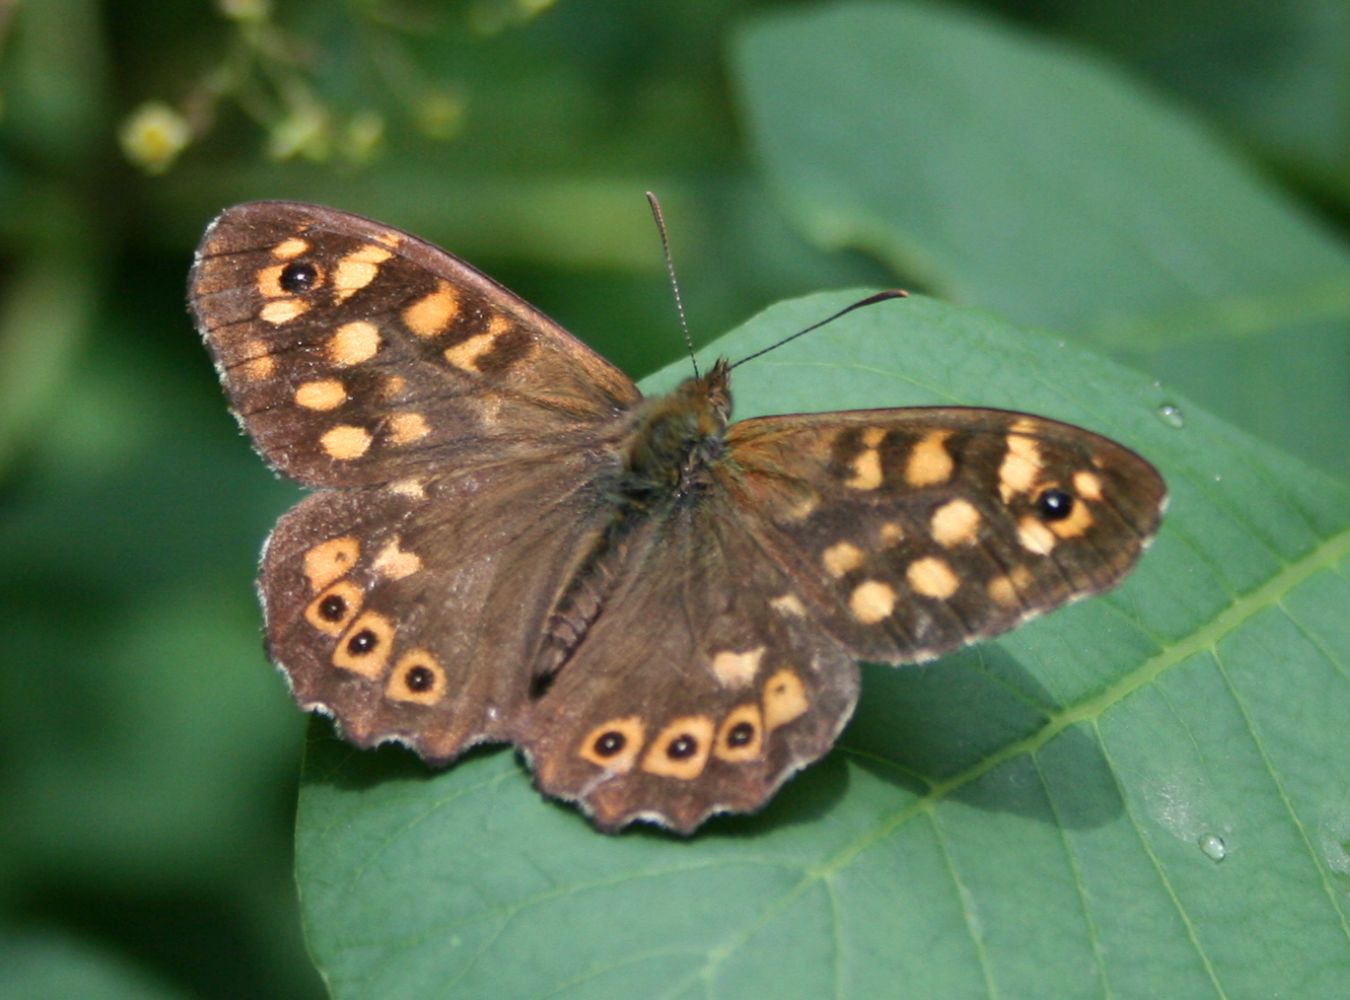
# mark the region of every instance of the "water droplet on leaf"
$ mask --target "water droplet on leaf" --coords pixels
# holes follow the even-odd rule
[[[1175,429],[1181,429],[1185,423],[1185,416],[1179,407],[1171,403],[1164,403],[1159,405],[1155,411],[1157,415],[1166,425]]]

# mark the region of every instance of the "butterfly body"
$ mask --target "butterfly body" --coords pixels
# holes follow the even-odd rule
[[[858,694],[857,659],[918,663],[1120,581],[1156,530],[1166,492],[1155,470],[1131,451],[1083,429],[1024,414],[969,408],[896,409],[762,417],[731,424],[730,366],[723,360],[663,398],[644,399],[628,379],[546,317],[465,263],[405,233],[325,207],[266,201],[228,209],[207,229],[190,279],[190,302],[237,416],[269,463],[316,491],[283,518],[266,545],[260,576],[269,648],[302,707],[330,714],[354,743],[403,742],[432,763],[446,763],[477,742],[510,741],[527,755],[542,791],[577,803],[607,831],[642,818],[688,833],[713,812],[757,810],[789,775],[829,750]]]

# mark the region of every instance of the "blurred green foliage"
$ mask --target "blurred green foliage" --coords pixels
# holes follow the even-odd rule
[[[942,168],[940,145],[863,132],[841,102],[775,108],[733,40],[778,4],[721,1],[660,5],[621,2],[235,0],[187,5],[135,0],[9,0],[0,4],[0,618],[12,654],[0,672],[0,992],[9,995],[320,995],[323,987],[304,953],[292,877],[292,826],[303,723],[262,656],[250,579],[262,535],[296,492],[271,477],[238,436],[183,308],[184,279],[199,232],[221,206],[259,196],[319,201],[377,217],[450,247],[540,306],[636,377],[654,371],[683,349],[642,191],[662,194],[696,341],[704,342],[776,299],[829,287],[910,284],[1051,325],[1063,311],[1034,312],[1037,285],[986,281],[981,270],[934,266],[926,223],[990,194],[999,163],[1022,152],[1017,132],[979,134],[979,174],[935,200],[875,206],[910,239],[899,253],[856,224],[824,228],[785,161],[813,166],[822,121],[842,128],[854,166],[897,154],[915,173]],[[1275,444],[1342,478],[1350,467],[1344,409],[1350,394],[1350,280],[1344,266],[1350,183],[1350,11],[1340,0],[1260,4],[1088,2],[954,5],[976,22],[1007,24],[1107,69],[1118,87],[1140,87],[1316,241],[1323,299],[1273,296],[1258,309],[1198,283],[1168,308],[1192,321],[1182,337],[1155,323],[1127,343],[1104,316],[1057,335],[1084,335]],[[919,78],[885,78],[895,106],[934,113]],[[987,225],[1015,261],[1019,228],[1000,217]],[[964,98],[978,108],[1000,98],[973,86]],[[1096,198],[1133,197],[1126,178]],[[858,72],[848,53],[837,53],[839,75]],[[945,70],[941,49],[929,49],[935,78]],[[1080,169],[1064,144],[1066,176]]]

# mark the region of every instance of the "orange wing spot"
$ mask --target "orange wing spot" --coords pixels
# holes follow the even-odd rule
[[[895,522],[886,522],[881,525],[879,531],[880,540],[883,546],[888,548],[896,545],[903,541],[905,534],[901,525]]]
[[[366,611],[355,620],[341,637],[332,657],[333,665],[372,679],[378,679],[389,659],[393,647],[394,627],[390,619],[376,612]]]
[[[936,510],[931,518],[930,527],[933,538],[940,545],[947,548],[957,545],[971,545],[977,541],[981,518],[977,509],[969,501],[957,498],[943,505]]]
[[[1030,570],[1024,566],[1017,566],[1008,574],[1000,575],[989,581],[987,585],[987,590],[991,598],[999,605],[1005,607],[1012,607],[1021,603],[1020,593],[1030,581],[1031,575]]]
[[[763,688],[763,725],[765,732],[770,732],[798,718],[808,710],[810,703],[805,688],[797,674],[792,669],[782,668],[774,673],[766,682]]]
[[[920,595],[936,599],[945,599],[950,597],[959,589],[960,580],[947,562],[935,557],[925,557],[912,562],[907,569],[906,578],[911,588]]]
[[[347,401],[347,393],[343,384],[334,378],[303,383],[295,389],[294,398],[297,405],[310,410],[323,411],[332,410]]]
[[[361,608],[364,595],[359,587],[350,581],[343,580],[334,583],[315,597],[306,608],[304,615],[307,622],[320,631],[330,635],[340,635]]]
[[[326,541],[312,547],[304,554],[304,573],[309,581],[312,590],[320,591],[334,581],[347,575],[355,565],[359,557],[360,546],[356,536],[344,536]]]
[[[275,299],[266,303],[262,308],[259,315],[262,320],[273,325],[283,325],[297,318],[309,310],[309,304],[305,301],[294,297],[284,299]]]
[[[627,773],[633,766],[642,750],[645,734],[645,729],[640,718],[634,715],[609,720],[593,728],[582,740],[577,752],[580,757],[612,773]]]
[[[385,690],[386,697],[396,701],[426,705],[435,704],[444,698],[447,692],[447,681],[444,669],[428,651],[418,648],[405,653],[399,658],[390,674]]]
[[[427,436],[430,432],[430,428],[423,414],[408,412],[392,414],[388,423],[390,441],[397,446],[413,442]]]
[[[735,763],[758,759],[762,755],[764,728],[759,707],[752,702],[735,707],[727,716],[719,727],[713,753],[719,759]]]
[[[905,480],[911,487],[921,487],[941,484],[949,480],[954,471],[954,461],[945,443],[952,433],[948,430],[930,432],[914,444],[906,461]]]
[[[260,269],[257,275],[256,287],[262,297],[268,299],[280,298],[289,294],[280,287],[280,276],[287,264],[279,264]]]
[[[431,338],[443,333],[459,314],[460,306],[458,295],[448,281],[440,280],[435,290],[405,307],[402,313],[403,320],[411,332],[422,338]]]
[[[321,448],[334,460],[347,461],[359,458],[368,450],[372,441],[372,436],[363,428],[351,425],[337,425],[322,435],[320,439]]]
[[[364,362],[375,356],[382,344],[378,329],[372,322],[362,320],[347,323],[337,329],[328,343],[327,355],[334,364],[345,367]]]
[[[665,726],[650,744],[641,764],[642,770],[658,776],[688,781],[697,778],[703,771],[711,751],[714,728],[713,720],[703,714],[677,718]]]

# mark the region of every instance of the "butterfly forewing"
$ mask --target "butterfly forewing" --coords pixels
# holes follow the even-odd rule
[[[330,209],[284,202],[258,202],[230,208],[215,220],[202,240],[190,280],[190,301],[236,413],[264,456],[279,470],[307,485],[346,485],[381,482],[493,457],[499,444],[568,437],[612,418],[640,396],[627,377],[522,300],[460,260],[404,232]]]
[[[1030,617],[1115,585],[1134,564],[1157,528],[1165,496],[1164,483],[1148,463],[1123,446],[1074,426],[1024,414],[975,408],[918,408],[758,418],[733,425],[728,434],[733,474],[724,478],[748,527],[772,558],[791,568],[800,596],[816,619],[858,656],[891,664],[920,661],[1005,630]]]

